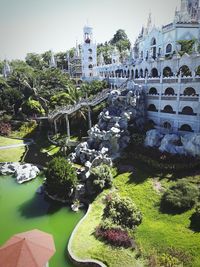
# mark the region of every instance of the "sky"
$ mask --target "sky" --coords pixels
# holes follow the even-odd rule
[[[48,50],[51,50],[56,53],[61,51],[65,51],[75,46],[76,40],[81,44],[83,37],[83,28],[86,23],[93,27],[93,36],[97,43],[101,43],[110,40],[118,29],[124,29],[133,44],[141,29],[147,22],[148,15],[151,11],[153,24],[160,26],[172,22],[176,6],[180,6],[181,0],[102,0],[0,0],[0,59],[24,59],[27,53],[32,52],[37,53],[41,53]]]

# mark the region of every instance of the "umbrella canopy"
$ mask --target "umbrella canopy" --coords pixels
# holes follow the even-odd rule
[[[35,230],[17,234],[10,238],[0,249],[0,266],[5,267],[44,267],[45,265],[55,252],[55,247],[52,235],[46,233],[35,229]]]

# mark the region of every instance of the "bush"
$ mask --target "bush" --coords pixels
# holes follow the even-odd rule
[[[183,180],[182,181],[178,181],[175,185],[169,188],[164,194],[161,201],[162,207],[171,209],[175,211],[183,211],[192,208],[195,203],[197,202],[199,195],[199,191],[196,185],[195,185],[190,182]]]
[[[167,267],[176,267],[180,265],[181,263],[177,258],[170,255],[166,253],[163,253],[159,258],[159,260],[160,266]]]
[[[141,224],[142,220],[142,214],[130,198],[124,198],[126,197],[121,198],[117,195],[108,195],[106,199],[106,206],[104,210],[103,217],[104,221],[107,218],[111,220],[114,224],[121,226],[122,228],[126,228],[133,229],[140,224]]]
[[[100,226],[98,227],[97,227],[95,231],[95,235],[96,237],[105,241],[114,246],[125,247],[125,248],[132,247],[132,248],[135,247],[135,243],[133,241],[130,237],[127,231],[115,228],[116,229],[105,229]]]
[[[8,136],[11,132],[11,127],[10,123],[0,122],[0,134],[6,136]]]
[[[23,113],[29,116],[29,115],[33,116],[31,115],[44,115],[45,113],[45,112],[39,101],[34,100],[30,98],[25,102],[23,103],[22,108]]]
[[[96,167],[91,169],[91,179],[93,180],[93,184],[96,190],[99,191],[103,190],[105,188],[110,188],[112,185],[113,176],[112,171],[110,167],[106,165],[100,165]]]
[[[77,174],[75,169],[71,163],[67,160],[64,158],[60,157],[56,157],[49,162],[47,166],[47,170],[45,171],[46,181],[46,188],[48,193],[52,195],[56,195],[64,199],[68,199],[72,194],[75,187],[77,183]]]

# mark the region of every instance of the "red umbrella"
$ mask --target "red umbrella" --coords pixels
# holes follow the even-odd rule
[[[17,234],[10,238],[0,249],[0,267],[44,267],[45,265],[55,252],[55,247],[52,235],[46,233],[35,229],[27,232]]]

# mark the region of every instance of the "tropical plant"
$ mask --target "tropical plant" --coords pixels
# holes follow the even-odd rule
[[[46,188],[48,193],[52,195],[56,195],[64,199],[66,199],[70,198],[76,185],[78,180],[76,171],[72,164],[67,160],[64,158],[60,157],[56,157],[50,161],[47,166],[47,168],[45,172],[46,180]]]
[[[25,101],[22,105],[22,109],[23,113],[29,116],[32,115],[44,115],[45,113],[45,112],[40,103],[40,102],[31,98],[29,98],[29,99]]]
[[[196,41],[197,40],[194,39],[190,40],[180,40],[176,42],[181,45],[181,50],[179,51],[180,55],[182,55],[186,53],[189,54],[191,54],[193,50],[193,47]]]

